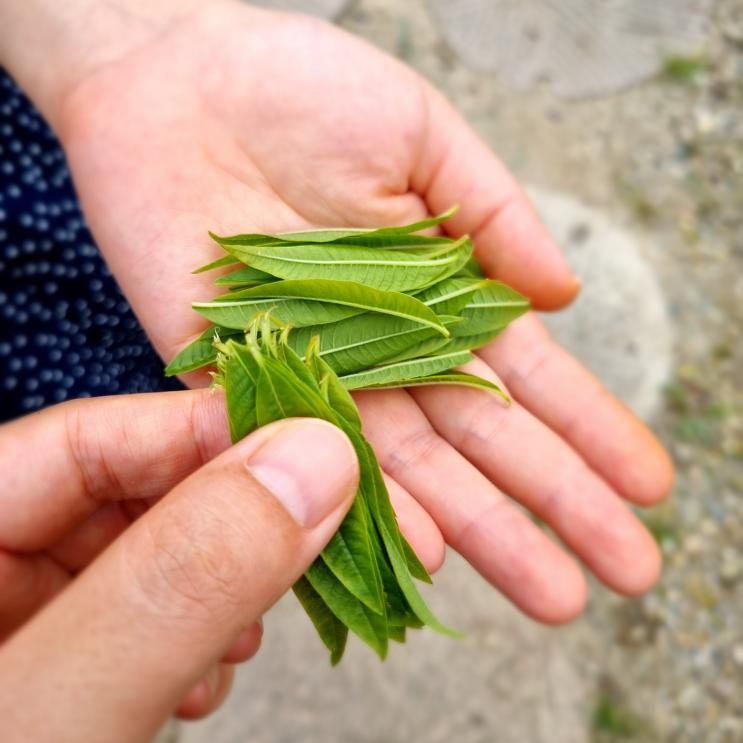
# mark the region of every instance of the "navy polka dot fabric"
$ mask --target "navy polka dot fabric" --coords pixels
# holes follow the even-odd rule
[[[67,399],[112,394],[177,389],[180,383],[163,378],[163,367],[95,246],[82,216],[60,144],[31,104],[0,67],[0,420],[7,420]]]

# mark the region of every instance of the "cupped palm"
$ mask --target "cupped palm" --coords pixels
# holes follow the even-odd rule
[[[402,224],[459,202],[461,209],[447,228],[452,234],[471,233],[485,269],[530,296],[537,308],[555,308],[572,299],[578,284],[508,172],[428,82],[393,59],[325,23],[299,16],[272,13],[229,2],[214,2],[183,17],[179,22],[87,74],[64,96],[57,126],[68,156],[87,219],[110,266],[157,349],[166,360],[206,326],[189,303],[215,294],[211,276],[190,274],[194,268],[221,255],[206,233],[271,232],[314,226]],[[539,516],[596,575],[617,591],[632,594],[646,590],[658,576],[659,560],[654,544],[623,501],[651,504],[666,494],[672,475],[668,459],[651,434],[551,339],[534,316],[526,316],[480,353],[473,370],[485,376],[498,373],[516,400],[509,409],[470,390],[435,389],[365,393],[358,396],[368,434],[389,477],[401,525],[430,568],[441,563],[444,539],[526,612],[543,621],[564,622],[582,609],[586,585],[575,561],[509,501],[515,499]]]

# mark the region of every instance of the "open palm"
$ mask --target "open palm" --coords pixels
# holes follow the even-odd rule
[[[471,233],[485,269],[530,296],[537,308],[555,308],[569,301],[577,290],[576,282],[508,172],[434,89],[409,69],[362,42],[326,24],[303,17],[266,12],[231,2],[216,2],[201,7],[88,74],[64,96],[57,124],[90,226],[117,279],[159,352],[168,359],[204,327],[204,320],[188,308],[191,301],[215,294],[210,278],[189,272],[221,254],[206,232],[270,232],[318,226],[401,224],[459,203],[462,209],[446,228],[454,234]],[[646,590],[658,576],[659,560],[654,544],[623,500],[650,505],[667,493],[672,475],[669,461],[651,434],[550,338],[535,316],[526,316],[480,353],[473,370],[483,376],[498,374],[517,401],[509,408],[470,390],[431,389],[361,393],[357,397],[369,436],[388,475],[402,527],[431,569],[441,563],[444,540],[527,613],[546,622],[566,621],[580,611],[585,600],[585,582],[575,561],[512,502],[517,501],[549,524],[569,549],[612,589],[631,594]]]

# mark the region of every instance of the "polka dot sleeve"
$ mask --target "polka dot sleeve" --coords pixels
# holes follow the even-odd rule
[[[163,378],[163,367],[94,244],[77,201],[61,147],[42,118],[6,74],[0,68],[0,420],[6,420],[66,399],[179,388],[179,382]]]

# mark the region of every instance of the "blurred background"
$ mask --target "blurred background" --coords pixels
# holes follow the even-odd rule
[[[382,664],[356,642],[339,668],[329,669],[325,651],[291,595],[267,617],[263,650],[241,673],[231,702],[211,720],[164,730],[162,740],[199,743],[311,741],[509,743],[578,743],[604,741],[743,742],[743,347],[740,342],[743,314],[743,2],[739,0],[408,0],[404,3],[387,0],[265,0],[260,4],[320,14],[405,60],[442,89],[529,188],[538,207],[585,284],[576,306],[549,319],[553,332],[659,432],[679,468],[673,500],[643,516],[665,553],[664,579],[650,595],[638,600],[620,599],[594,583],[587,615],[569,628],[545,629],[519,615],[452,554],[429,597],[439,614],[467,634],[461,643],[422,632]]]

